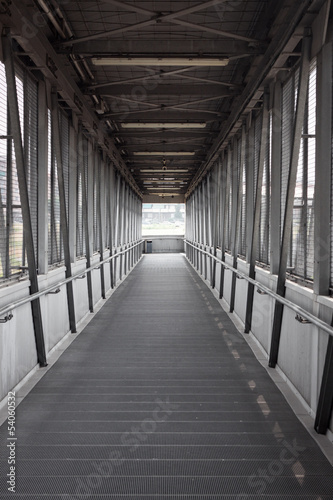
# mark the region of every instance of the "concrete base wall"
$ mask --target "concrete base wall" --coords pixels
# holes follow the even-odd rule
[[[328,340],[328,335],[311,324],[302,324],[295,319],[296,313],[285,307],[283,317],[279,355],[277,368],[298,397],[310,415],[314,417],[316,412]],[[252,326],[251,333],[261,347],[267,358],[269,355],[275,302],[273,298],[268,295],[262,295],[255,291],[254,296]],[[333,298],[314,295],[312,290],[287,280],[286,289],[286,298],[330,324],[333,312]],[[233,314],[244,328],[247,296],[248,282],[244,279],[236,279],[235,305]],[[256,268],[256,280],[275,292],[277,277],[266,270],[261,268]],[[227,309],[229,308],[232,276],[232,271],[224,270],[223,301]],[[203,278],[209,279],[209,274],[206,270],[205,266],[210,269],[210,256],[203,256],[201,265],[199,255],[199,271]],[[216,264],[216,291],[220,291],[221,264]],[[238,258],[238,269],[245,274],[248,274],[248,263]],[[232,259],[227,253],[225,259],[227,264],[232,265]],[[216,257],[221,258],[221,253],[218,249]],[[333,418],[329,429],[333,432]],[[195,269],[198,267],[195,259]],[[212,251],[206,247],[206,251]]]
[[[160,236],[162,237],[155,237],[147,238],[149,237],[144,238],[145,240],[145,252],[147,252],[147,241],[152,241],[152,253],[161,253],[165,252],[176,253],[184,252],[184,245],[183,236],[164,236],[166,237]]]
[[[6,398],[8,393],[16,386],[32,371],[38,369],[34,332],[31,311],[31,304],[28,303],[12,311],[13,318],[6,323],[0,324],[0,402]],[[70,332],[67,303],[66,285],[60,287],[60,293],[43,295],[40,299],[46,352],[47,354]],[[76,320],[77,324],[83,321],[89,314],[87,279],[85,274],[83,279],[77,279],[73,281],[73,285]],[[0,303],[4,308],[8,303],[8,312],[11,312],[10,304],[29,296],[29,280],[25,279],[20,282],[8,284],[0,289]],[[42,290],[65,279],[65,268],[61,266],[50,270],[48,274],[39,276],[39,289]],[[94,306],[102,299],[101,286],[101,269],[96,269],[91,272],[92,280],[93,302]],[[117,283],[120,283],[120,267],[122,267],[122,279],[125,279],[125,257],[118,257],[116,267]],[[71,266],[73,275],[78,275],[86,269],[86,259],[81,259]],[[110,289],[110,264],[103,264],[103,269],[106,294]],[[92,265],[98,264],[100,257],[98,253],[92,256]],[[109,252],[105,251],[104,258],[109,257]],[[127,274],[129,269],[129,259],[127,265]]]

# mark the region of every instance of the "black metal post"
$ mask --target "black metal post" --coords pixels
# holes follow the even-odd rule
[[[82,190],[82,213],[84,221],[85,238],[86,262],[86,268],[90,268],[91,266],[90,236],[89,231],[88,204],[87,180],[86,178],[84,166],[84,157],[87,156],[87,162],[88,160],[88,151],[83,148],[83,144],[82,129],[80,124],[79,138],[80,152],[80,160],[79,169],[81,170]],[[87,284],[88,298],[89,308],[90,312],[94,312],[93,303],[92,283],[91,270],[87,274]],[[89,169],[89,163],[88,166]]]
[[[255,280],[255,268],[259,238],[259,231],[260,217],[262,193],[262,186],[265,160],[268,135],[268,118],[269,94],[265,91],[263,106],[262,129],[261,133],[260,150],[259,163],[257,177],[255,198],[254,215],[253,226],[251,238],[251,246],[249,256],[249,277]],[[245,333],[249,333],[251,328],[253,308],[254,290],[254,285],[250,283],[248,283],[248,290],[245,323]]]
[[[13,137],[15,152],[16,165],[22,211],[24,240],[26,248],[28,268],[30,283],[30,294],[38,293],[38,280],[31,219],[27,182],[21,131],[15,76],[14,60],[13,55],[11,38],[9,32],[2,37],[3,54],[6,74],[7,86],[7,95],[10,120],[11,134]],[[42,318],[39,297],[31,302],[32,313],[38,362],[41,367],[47,366],[44,337]]]
[[[242,205],[243,183],[243,173],[245,158],[245,146],[246,142],[245,133],[245,129],[244,125],[242,129],[241,144],[241,150],[239,170],[237,174],[237,183],[238,185],[237,194],[235,189],[236,198],[235,203],[234,225],[232,233],[232,253],[233,261],[232,266],[237,269],[238,257],[238,252],[240,237],[241,209]],[[232,273],[231,295],[230,302],[230,312],[233,312],[234,308],[236,288],[236,273]]]
[[[299,154],[301,142],[301,138],[307,95],[309,78],[310,56],[312,39],[310,30],[306,29],[304,33],[298,89],[297,96],[296,112],[293,130],[293,138],[290,163],[283,228],[277,287],[276,293],[284,298],[285,292],[285,287],[286,273],[292,225],[294,200],[296,183]],[[277,362],[279,349],[283,311],[283,306],[280,302],[276,302],[274,314],[271,344],[269,362],[269,366],[274,368]]]
[[[56,158],[60,212],[60,225],[62,234],[64,253],[65,266],[66,270],[65,273],[67,279],[72,276],[68,224],[67,211],[65,195],[65,189],[63,169],[61,136],[59,118],[59,111],[57,95],[56,91],[53,91],[51,95],[52,106],[51,115],[52,120],[53,144]],[[70,328],[72,333],[76,333],[76,323],[74,299],[73,282],[71,281],[66,284],[67,294],[67,299]]]

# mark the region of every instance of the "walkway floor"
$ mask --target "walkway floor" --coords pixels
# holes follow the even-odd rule
[[[333,499],[333,469],[314,441],[296,417],[277,388],[216,300],[182,255],[146,255],[112,297],[17,408],[16,475],[16,493],[7,492],[9,470],[6,425],[1,428],[1,498],[45,499],[49,500],[164,499],[283,500],[306,499],[316,500]]]

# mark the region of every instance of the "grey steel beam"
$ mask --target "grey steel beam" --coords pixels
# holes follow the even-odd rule
[[[246,160],[246,222],[247,226],[246,237],[246,261],[249,262],[250,258],[251,245],[254,220],[254,202],[255,198],[254,183],[254,158],[255,138],[254,136],[255,132],[254,125],[252,122],[252,112],[248,116],[248,123],[247,127],[248,133],[248,148]]]
[[[80,160],[78,168],[79,168],[81,172],[82,190],[82,213],[84,224],[85,239],[86,261],[86,268],[91,268],[91,251],[90,240],[89,219],[88,196],[88,190],[87,181],[85,173],[84,162],[84,155],[88,156],[88,152],[83,146],[82,128],[82,124],[80,124],[79,137],[79,158]],[[89,311],[94,313],[93,302],[92,283],[91,270],[87,274],[87,287],[88,297]]]
[[[249,277],[255,280],[255,265],[258,252],[259,234],[260,217],[262,193],[262,188],[264,168],[266,153],[267,143],[269,135],[268,130],[269,96],[268,92],[265,92],[263,106],[262,126],[261,135],[259,161],[256,186],[254,212],[253,227],[251,237],[251,244],[249,256]],[[245,333],[249,333],[251,328],[253,307],[254,287],[252,283],[249,283],[247,297],[245,321]]]
[[[291,152],[284,219],[281,245],[279,269],[276,293],[284,298],[285,292],[285,283],[291,233],[296,182],[302,130],[304,122],[304,118],[307,96],[309,77],[310,58],[311,48],[311,35],[310,30],[305,30],[302,45],[302,53],[299,80],[297,95],[296,113],[293,128],[292,147]],[[274,314],[269,361],[269,366],[274,368],[277,362],[279,349],[283,312],[283,304],[276,302]]]
[[[65,274],[66,278],[70,278],[72,275],[69,239],[68,223],[66,201],[65,188],[62,155],[61,133],[60,129],[58,100],[55,88],[51,95],[52,107],[51,113],[52,123],[52,142],[55,153],[57,173],[60,211],[60,225],[63,243],[65,267],[66,269]],[[67,300],[70,328],[72,333],[76,333],[76,324],[74,298],[73,286],[73,282],[71,281],[66,284],[67,294]]]
[[[191,28],[219,36],[248,42],[253,43],[262,43],[261,41],[253,38],[248,37],[227,31],[223,30],[218,30],[207,26],[201,25],[186,21],[177,19],[172,19],[172,23]]]
[[[115,228],[114,225],[114,215],[115,211],[114,196],[114,170],[112,164],[108,164],[107,166],[108,170],[107,195],[108,224],[109,224],[108,233],[109,238],[108,242],[110,254],[110,258],[113,254],[113,248],[114,240],[113,236]],[[114,262],[110,259],[110,280],[111,288],[114,289]]]
[[[164,78],[168,76],[174,75],[178,75],[182,73],[194,70],[197,67],[191,67],[179,68],[175,70],[167,71],[163,72],[151,70],[145,75],[140,77],[136,77],[123,80],[118,80],[114,82],[107,82],[89,85],[86,89],[86,91],[92,91],[92,93],[95,93],[95,90],[100,88],[111,87],[119,85],[138,82],[143,81],[147,87],[151,87],[152,85],[157,87],[159,85],[161,78]],[[152,79],[155,79],[156,81],[154,84],[147,82]]]
[[[31,219],[28,190],[27,185],[26,169],[24,161],[24,154],[22,140],[15,74],[14,60],[12,46],[12,40],[8,31],[2,37],[3,56],[6,74],[8,107],[10,119],[10,132],[13,138],[15,153],[15,159],[22,211],[23,227],[23,232],[27,256],[27,260],[30,284],[30,294],[38,293],[38,280]],[[42,317],[39,298],[35,298],[31,303],[38,364],[42,367],[48,366],[47,365]]]
[[[79,38],[66,41],[60,44],[63,46],[73,45],[80,42],[100,39],[107,38],[132,31],[138,31],[145,27],[157,24],[167,21],[175,22],[178,17],[203,10],[219,3],[224,0],[210,0],[190,7],[165,15],[150,11],[151,19],[116,29],[94,34]],[[249,41],[255,41],[255,40],[239,36],[231,37],[230,33],[224,36]],[[142,14],[142,8],[134,6],[130,6],[133,11],[138,11],[135,9],[140,9],[141,12],[137,12]],[[126,8],[127,3],[123,3],[122,8]],[[149,11],[145,9],[145,15],[149,15]]]
[[[330,262],[330,235],[332,230],[330,210],[328,208],[328,200],[330,199],[331,177],[332,137],[332,63],[333,56],[332,41],[323,47],[317,58],[317,70],[316,123],[316,145],[314,213],[314,288],[314,293],[321,295],[327,295],[329,290]]]
[[[272,274],[277,274],[279,266],[280,252],[281,223],[279,214],[281,213],[281,162],[282,140],[282,118],[281,114],[282,104],[282,89],[281,80],[276,80],[271,89],[271,96],[273,100],[272,113],[271,163],[271,199],[270,222],[271,251],[270,260],[270,269]]]
[[[77,178],[78,178],[77,171],[78,162],[77,155],[77,131],[72,124],[70,124],[69,135],[69,189],[68,212],[69,244],[72,264],[76,260],[77,230]]]
[[[223,264],[225,260],[225,254],[227,222],[228,209],[230,186],[230,174],[228,166],[228,153],[225,153],[222,162],[221,175],[222,173],[221,184],[221,198],[222,202],[221,219],[221,226],[220,230],[221,238],[221,260]],[[219,294],[219,298],[222,299],[224,292],[224,278],[225,268],[222,263],[221,267],[220,278]]]
[[[144,85],[139,88],[130,84],[109,84],[109,89],[108,86],[100,88],[90,88],[85,92],[88,94],[100,95],[109,98],[115,97],[118,98],[124,97],[128,98],[132,96],[133,100],[136,96],[138,102],[142,103],[141,98],[149,97],[149,98],[165,96],[179,97],[179,87],[174,83],[157,83],[152,85],[154,88],[150,89],[148,84],[146,89]],[[195,84],[190,84],[184,83],[181,88],[181,96],[201,97],[206,96],[213,98],[233,96],[235,95],[235,91],[226,87],[222,89],[220,84],[213,83],[202,86],[201,83]],[[157,78],[161,79],[157,74],[153,75]],[[162,81],[165,79],[165,74],[163,74]],[[149,76],[144,78],[148,80]]]
[[[221,46],[221,42],[218,38],[206,39],[193,39],[189,40],[179,39],[170,39],[166,37],[163,41],[163,52],[170,55],[179,56],[193,56],[193,54],[204,54],[208,57],[230,57],[249,53],[253,55],[262,54],[264,50],[264,45],[250,44],[247,42],[229,39],[223,40],[223,46]],[[137,56],[142,57],[155,55],[160,57],[161,51],[159,44],[155,44],[155,40],[144,38],[145,39],[127,40],[110,40],[96,41],[92,40],[78,43],[72,47],[58,48],[56,52],[67,54],[77,54],[83,56],[119,56],[120,53],[127,54],[133,57]]]
[[[220,201],[221,179],[221,174],[222,170],[221,163],[220,159],[218,159],[215,165],[214,172],[215,170],[214,182],[214,186],[215,198],[213,208],[213,215],[214,213],[213,222],[213,254],[215,258],[217,255],[217,248],[219,232],[220,216],[220,209],[221,205]],[[216,283],[216,261],[213,257],[212,275],[211,278],[211,286],[214,290]]]
[[[96,152],[97,158],[95,156],[95,162],[97,162],[98,172],[98,185],[97,189],[98,195],[98,213],[99,235],[100,259],[101,263],[100,268],[101,290],[101,296],[104,300],[106,297],[104,267],[102,263],[104,259],[105,237],[105,176],[105,166],[104,161],[102,165],[102,159],[100,153]]]
[[[240,163],[237,175],[237,190],[235,186],[234,194],[236,198],[233,204],[233,218],[234,220],[232,230],[232,236],[231,251],[233,262],[233,267],[237,269],[239,245],[241,234],[240,230],[241,228],[241,212],[242,206],[243,184],[243,173],[246,151],[246,139],[245,126],[242,127],[241,145]],[[236,292],[236,281],[237,275],[233,272],[232,279],[230,302],[230,312],[233,312]]]

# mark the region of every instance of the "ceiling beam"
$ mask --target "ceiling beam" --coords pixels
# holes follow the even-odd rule
[[[191,28],[197,30],[202,31],[216,35],[229,38],[245,41],[253,43],[261,43],[261,41],[251,38],[240,35],[226,31],[216,30],[218,29],[211,28],[207,26],[200,25],[186,21],[177,19],[173,19],[171,23]]]
[[[143,76],[112,82],[106,82],[98,84],[91,85],[86,87],[86,91],[92,90],[94,94],[95,89],[108,87],[121,84],[132,83],[142,81],[146,81],[150,79],[156,79],[156,82],[159,82],[159,78],[163,78],[163,77],[182,73],[196,69],[196,67],[186,67],[175,70],[169,71],[154,71],[150,69],[148,74]]]
[[[142,93],[146,93],[148,97],[171,96],[179,96],[181,91],[181,96],[208,96],[212,97],[217,96],[221,96],[226,97],[235,95],[235,91],[225,88],[221,88],[221,86],[217,84],[205,84],[207,85],[198,84],[190,85],[184,82],[180,87],[174,83],[172,84],[160,84],[151,90],[142,89]],[[120,95],[125,97],[129,97],[135,95],[135,87],[133,90],[133,85],[125,84],[121,85],[114,85],[109,88],[105,87],[101,89],[89,89],[85,93],[99,95],[106,97],[111,97]]]
[[[161,45],[156,43],[154,39],[132,40],[92,40],[88,42],[79,42],[72,47],[58,47],[58,53],[71,54],[78,54],[82,56],[90,56],[88,55],[101,56],[105,55],[114,56],[124,55],[133,56],[150,56],[168,54],[181,55],[183,56],[196,54],[197,55],[202,54],[206,57],[210,56],[214,57],[233,56],[249,53],[253,55],[259,55],[263,53],[265,49],[265,45],[250,44],[244,41],[228,39],[223,40],[217,39],[196,40],[170,39],[160,40],[163,44],[163,49],[161,53]]]
[[[212,115],[216,115],[216,119],[226,115],[223,113],[218,112],[203,110],[196,110],[184,108],[162,107],[160,105],[158,109],[150,109],[138,111],[136,110],[131,111],[125,108],[123,111],[112,113],[106,113],[102,115],[104,119],[114,118],[117,117],[122,120],[126,120],[128,116],[131,116],[131,119],[135,121],[142,119],[142,115],[149,113],[155,113],[151,119],[156,120],[162,119],[163,121],[167,121],[171,119],[174,121],[175,119],[175,113],[167,119],[166,113],[183,111],[183,113],[176,115],[177,120],[186,121],[203,121],[207,122],[207,120],[212,119]],[[159,108],[160,112],[157,112]]]
[[[179,129],[158,129],[156,130],[146,130],[142,131],[138,130],[128,131],[123,131],[117,132],[112,134],[113,137],[128,138],[138,138],[143,137],[147,138],[151,137],[152,139],[156,138],[156,135],[161,136],[161,140],[166,139],[171,139],[175,137],[193,138],[195,135],[199,138],[214,137],[218,132],[207,132],[191,130],[191,131]]]
[[[73,45],[80,42],[100,39],[105,38],[109,38],[116,35],[126,33],[130,31],[138,31],[145,27],[161,23],[170,22],[174,24],[179,24],[199,30],[231,38],[245,41],[258,43],[258,41],[254,39],[223,31],[216,30],[211,28],[179,20],[179,17],[203,10],[216,5],[225,0],[211,0],[171,13],[163,15],[151,11],[152,18],[148,20],[119,28],[82,37],[61,42],[60,46],[64,47]],[[135,12],[136,6],[130,6]],[[125,8],[126,3],[123,3],[121,7]]]

